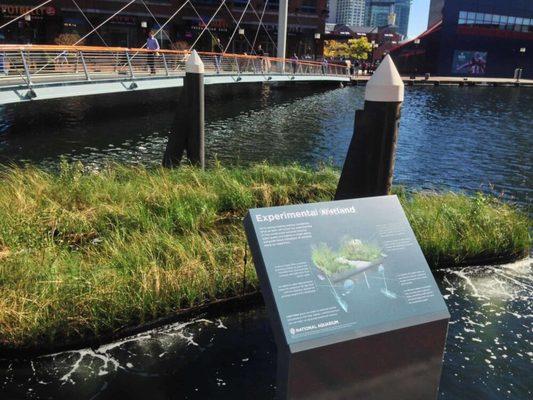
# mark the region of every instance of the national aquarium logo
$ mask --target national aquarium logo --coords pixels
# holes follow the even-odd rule
[[[328,321],[316,324],[310,325],[305,326],[297,328],[290,328],[289,331],[290,332],[292,336],[294,336],[298,334],[320,329],[326,328],[340,324],[338,320],[330,320],[332,321]]]

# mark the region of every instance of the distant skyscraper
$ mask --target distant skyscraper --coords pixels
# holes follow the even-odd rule
[[[367,0],[366,17],[366,25],[374,27],[381,27],[389,25],[391,22],[394,23],[393,19],[394,17],[394,8],[395,0]]]
[[[336,23],[351,26],[363,26],[365,22],[365,0],[337,0],[336,17]]]
[[[365,21],[368,26],[381,27],[391,25],[396,26],[398,32],[406,37],[408,28],[411,0],[366,0],[366,14]]]
[[[328,5],[329,13],[327,21],[329,23],[337,23],[337,0],[328,0]]]
[[[395,4],[394,9],[396,16],[396,20],[397,32],[405,36],[407,36],[409,21],[410,12],[411,4],[412,0],[396,0]]]

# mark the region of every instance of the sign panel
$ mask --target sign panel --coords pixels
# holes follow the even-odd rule
[[[447,308],[396,195],[250,210],[245,220],[245,226],[264,296],[279,340],[293,352],[443,319],[449,319]]]
[[[452,66],[452,74],[465,74],[470,75],[477,76],[485,75],[486,70],[487,58],[487,52],[477,51],[469,51],[455,50],[454,52]]]

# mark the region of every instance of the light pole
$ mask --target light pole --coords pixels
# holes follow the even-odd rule
[[[315,43],[314,58],[316,61],[317,57],[317,53],[319,45],[319,42],[321,38],[321,34],[317,32],[314,35]]]
[[[244,28],[240,28],[238,29],[239,39],[239,47],[238,51],[241,52],[242,52],[243,46],[243,40],[245,33],[245,32]],[[233,44],[233,53],[235,53],[235,44]],[[250,50],[253,51],[253,50],[254,49]]]
[[[278,26],[277,49],[277,57],[282,59],[282,67],[284,67],[284,60],[286,56],[287,29],[288,5],[288,0],[279,0],[278,22]]]
[[[413,42],[415,46],[414,48],[414,52],[412,58],[411,65],[411,75],[410,79],[414,80],[415,78],[416,80],[416,62],[415,58],[417,54],[416,50],[418,46],[420,43],[420,39],[416,38]]]
[[[520,81],[522,75],[523,67],[523,59],[525,52],[526,54],[526,49],[525,47],[521,47],[519,50],[520,55],[519,56],[519,63],[518,68],[515,69],[514,78],[515,78],[517,83]]]

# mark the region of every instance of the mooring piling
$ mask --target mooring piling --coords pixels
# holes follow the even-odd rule
[[[185,76],[183,82],[183,87],[181,100],[178,104],[177,117],[174,123],[174,128],[169,138],[163,161],[164,167],[173,167],[179,165],[184,151],[185,150],[190,163],[205,169],[205,106],[204,83],[204,65],[197,52],[193,50],[186,61],[185,68]]]
[[[404,98],[404,84],[390,56],[387,55],[368,82],[366,87],[364,109],[356,111],[355,117],[354,132],[347,154],[335,196],[335,200],[384,195],[390,192],[394,168],[395,154],[402,103]]]

